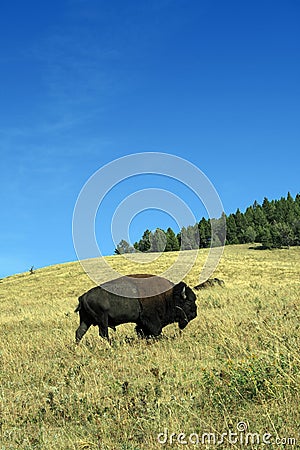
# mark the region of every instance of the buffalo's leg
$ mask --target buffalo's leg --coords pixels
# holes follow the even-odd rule
[[[91,324],[87,323],[83,321],[81,321],[80,325],[76,331],[75,335],[76,343],[78,344],[82,338],[89,328]]]
[[[142,338],[145,337],[145,334],[143,329],[141,325],[137,325],[135,328],[136,334],[137,332],[138,337]]]
[[[142,320],[141,323],[138,323],[135,330],[139,337],[156,337],[160,335],[162,331],[162,328],[160,320],[155,318],[151,318],[151,320]]]
[[[147,323],[147,327],[148,331],[147,335],[156,337],[160,335],[162,331],[162,326],[159,317],[155,317],[152,317],[150,322]]]
[[[92,322],[90,318],[87,314],[84,309],[79,309],[79,312],[80,324],[77,330],[76,329],[75,338],[77,345],[88,330],[92,324]]]
[[[158,326],[150,326],[149,328],[148,326],[146,330],[143,330],[146,337],[156,337],[160,336],[160,335],[162,331],[162,327]]]
[[[101,319],[101,320],[98,325],[99,329],[99,335],[104,338],[108,340],[109,340],[108,331],[108,316],[107,312],[103,312]]]

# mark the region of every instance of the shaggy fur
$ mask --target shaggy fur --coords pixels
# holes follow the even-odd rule
[[[166,325],[177,322],[180,329],[184,329],[189,322],[197,316],[196,295],[185,283],[181,282],[176,285],[161,277],[145,274],[137,274],[119,278],[94,288],[79,297],[79,304],[75,311],[80,314],[80,324],[76,332],[76,342],[78,343],[91,325],[99,326],[99,335],[108,339],[108,327],[113,329],[120,324],[132,322],[136,324],[136,331],[139,336],[147,337],[152,336],[159,336]]]

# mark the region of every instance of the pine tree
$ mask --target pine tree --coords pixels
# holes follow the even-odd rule
[[[179,248],[179,243],[177,237],[172,229],[170,227],[167,229],[166,236],[166,244],[165,251],[178,251],[180,247]]]
[[[244,235],[244,239],[243,239],[245,243],[253,243],[255,242],[256,234],[255,230],[253,226],[249,225],[246,229]]]
[[[273,243],[270,229],[269,225],[262,228],[261,228],[259,233],[257,236],[257,238],[262,245],[264,247],[269,249],[273,247]]]
[[[255,209],[254,208],[254,213],[253,220],[255,228],[264,227],[268,225],[268,222],[265,213],[260,205],[257,205]]]
[[[194,224],[196,225],[186,227],[182,227],[180,234],[180,249],[183,250],[187,250],[198,249],[200,240],[199,237],[199,231],[198,224]]]
[[[226,217],[225,213],[222,213],[222,216],[218,219],[212,219],[210,220],[211,228],[211,236],[212,234],[211,246],[214,247],[225,245],[226,241]]]
[[[241,212],[238,208],[236,212],[234,215],[235,218],[237,238],[239,243],[245,243],[244,234],[247,227],[248,226],[245,215],[241,213]]]
[[[206,248],[210,246],[211,233],[211,229],[210,222],[203,217],[200,221],[198,225],[199,235],[199,241],[200,239],[199,246],[201,248]]]
[[[119,254],[129,253],[133,253],[135,252],[135,248],[131,246],[130,245],[126,240],[122,239],[118,245],[117,246],[115,250],[115,254]]]
[[[262,211],[263,210],[267,220],[270,223],[274,223],[276,219],[276,206],[274,201],[269,202],[269,200],[265,197],[263,201],[262,207]]]
[[[180,248],[184,250],[198,248],[205,248],[210,246],[223,245],[225,237],[224,235],[225,223],[225,219],[227,231],[226,236],[226,244],[248,243],[255,242],[259,243],[268,248],[295,245],[300,245],[300,194],[296,195],[294,200],[289,192],[285,198],[270,201],[265,197],[261,206],[256,200],[243,214],[238,208],[235,214],[230,214],[227,218],[224,213],[220,219],[208,219],[202,218],[199,223],[193,226],[183,227],[180,232],[176,236],[172,229],[168,228],[166,232],[162,230],[157,229],[154,234],[147,230],[145,231],[141,240],[134,244],[134,248],[140,251],[162,251],[162,247],[167,251],[172,251]],[[128,248],[123,243],[123,250]],[[212,241],[212,226],[214,232]]]
[[[293,245],[299,246],[300,244],[300,219],[296,221],[293,228],[294,237],[293,241]]]
[[[192,226],[191,225],[187,227],[187,233],[188,239],[190,243],[192,249],[198,249],[199,247],[199,233],[198,224],[196,224]]]
[[[147,229],[143,234],[142,239],[138,242],[137,247],[135,246],[138,250],[142,252],[146,252],[150,250],[150,245],[151,247],[150,240],[151,233],[149,229]]]
[[[238,244],[239,242],[237,235],[237,228],[235,220],[235,216],[232,214],[231,214],[227,217],[226,224],[227,229],[226,231],[226,235],[227,243],[230,244]]]
[[[272,241],[273,247],[278,248],[285,247],[289,247],[293,241],[294,237],[293,231],[292,230],[290,226],[286,223],[283,223],[279,222],[281,223],[276,223],[272,228],[271,226],[271,231]]]
[[[254,211],[253,206],[248,206],[244,214],[248,225],[253,226],[254,226]]]
[[[183,250],[190,250],[192,249],[192,245],[190,241],[189,240],[186,227],[183,226],[180,233],[180,249]]]
[[[164,252],[166,247],[166,236],[165,232],[161,229],[157,228],[154,233],[150,235],[150,245],[151,243],[150,251],[153,252]]]

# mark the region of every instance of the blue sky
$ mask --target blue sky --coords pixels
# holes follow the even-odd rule
[[[200,168],[216,187],[227,214],[267,197],[271,199],[299,192],[300,96],[300,5],[296,0],[210,1],[157,0],[143,1],[54,0],[50,2],[12,0],[1,5],[0,24],[0,134],[1,166],[0,277],[28,270],[31,266],[40,267],[76,259],[72,239],[72,214],[77,197],[83,185],[95,171],[116,158],[138,152],[165,152],[185,158]],[[126,184],[112,193],[102,213],[102,223],[110,223],[111,206],[137,189],[149,186],[173,189],[166,179],[160,182],[150,177]],[[161,212],[149,211],[136,217],[132,225],[131,236],[134,241],[145,228],[174,226],[174,221]],[[174,191],[191,205],[199,219],[204,215],[192,194],[174,187]],[[104,224],[97,232],[104,243],[103,253],[114,253]]]

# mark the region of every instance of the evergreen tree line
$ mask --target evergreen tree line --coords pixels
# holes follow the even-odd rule
[[[134,243],[133,248],[124,239],[118,244],[115,253],[130,253],[138,251],[143,252],[157,252],[195,249],[221,245],[224,241],[224,219],[226,219],[226,244],[260,243],[263,248],[279,248],[300,245],[300,194],[296,195],[295,199],[288,193],[286,199],[284,196],[279,200],[274,200],[270,201],[265,197],[261,205],[255,201],[253,205],[248,207],[243,214],[239,209],[234,213],[219,219],[206,219],[203,217],[197,224],[182,228],[180,232],[176,235],[170,227],[165,231],[159,228],[152,232],[147,229],[140,240]],[[214,229],[213,242],[211,240],[211,234],[212,220]]]

